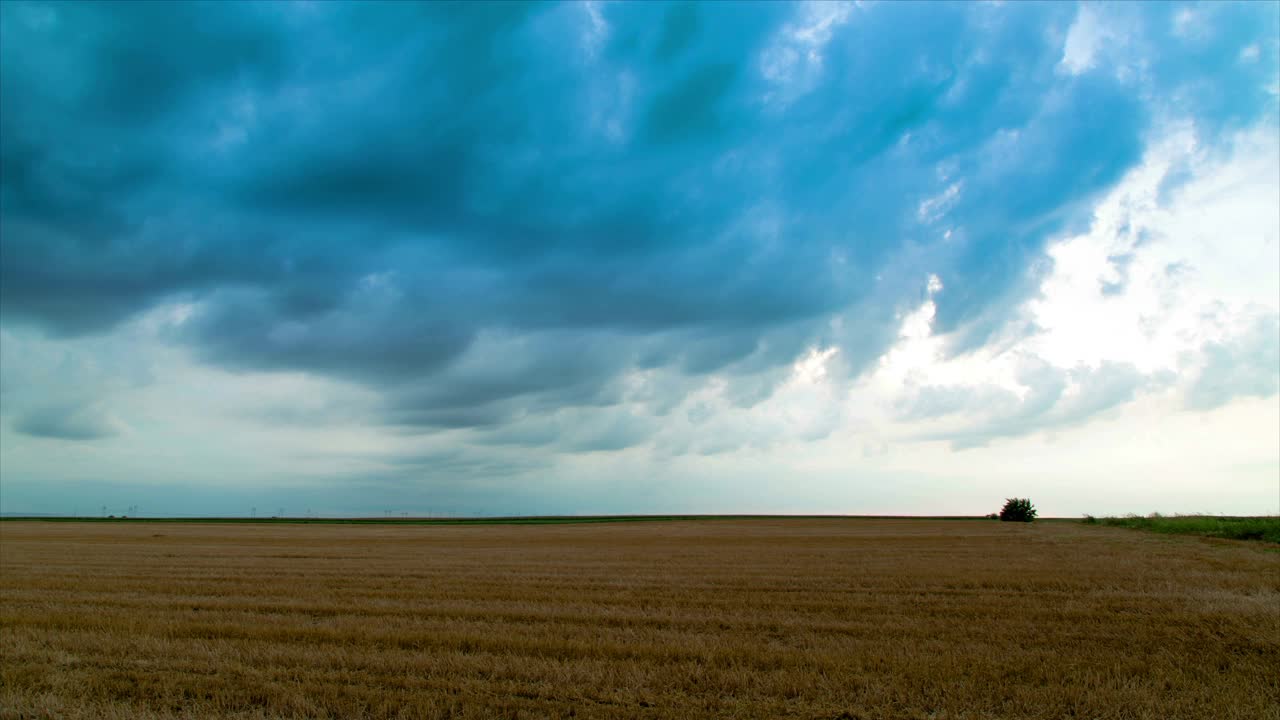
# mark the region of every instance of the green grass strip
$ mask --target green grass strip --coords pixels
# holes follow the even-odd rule
[[[1129,528],[1167,534],[1185,534],[1239,540],[1254,540],[1280,544],[1280,517],[1238,517],[1199,515],[1179,515],[1167,516],[1154,514],[1147,516],[1136,516],[1095,518],[1086,515],[1085,523]]]

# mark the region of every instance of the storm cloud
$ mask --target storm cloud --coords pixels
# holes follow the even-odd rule
[[[1096,203],[1142,161],[1153,133],[1174,119],[1192,121],[1208,144],[1274,117],[1279,11],[1266,3],[1202,6],[1188,22],[1171,3],[1104,7],[1091,19],[1067,4],[495,3],[7,3],[0,4],[0,324],[12,331],[71,341],[107,337],[164,311],[158,338],[206,366],[235,373],[301,373],[358,386],[373,395],[359,417],[398,434],[469,432],[484,447],[547,447],[584,454],[644,444],[670,411],[713,382],[729,408],[760,407],[814,349],[834,349],[830,376],[846,383],[864,375],[898,341],[901,320],[928,295],[936,308],[932,329],[956,356],[981,350],[1007,331],[1050,267],[1047,243],[1088,226]],[[978,402],[1011,403],[973,436],[1002,436],[1001,423],[1070,424],[1131,398],[1147,382],[1117,364],[1078,378],[1087,392],[1066,408],[1050,382],[1044,408],[996,392],[924,387],[898,407],[900,419],[927,419]],[[100,439],[112,433],[91,392],[72,405],[11,407],[19,433]],[[1200,381],[1191,404],[1209,408],[1234,395],[1275,392],[1265,338],[1254,347],[1214,346],[1208,373],[1243,356],[1263,360],[1245,384]],[[1189,21],[1210,30],[1187,36]]]

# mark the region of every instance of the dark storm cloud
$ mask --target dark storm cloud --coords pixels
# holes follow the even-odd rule
[[[471,343],[471,328],[427,309],[410,315],[398,297],[382,298],[362,287],[347,294],[337,306],[314,311],[300,311],[277,299],[260,296],[222,297],[194,317],[185,336],[194,339],[202,356],[210,362],[235,369],[302,369],[369,383],[390,383],[435,372],[458,356]]]
[[[395,425],[450,428],[467,427],[489,427],[570,407],[605,407],[623,400],[617,376],[634,364],[631,345],[624,337],[563,331],[480,337],[456,363],[436,374],[405,384],[386,398],[384,417]]]
[[[169,298],[194,303],[198,310],[176,337],[208,362],[233,369],[304,370],[360,382],[383,393],[385,421],[409,427],[493,427],[559,408],[616,404],[625,372],[657,367],[693,376],[715,372],[743,378],[729,393],[748,405],[769,392],[771,372],[818,342],[836,343],[855,373],[894,340],[898,311],[916,301],[924,276],[938,272],[947,287],[937,298],[939,329],[956,332],[960,350],[982,344],[1030,288],[1029,273],[1049,236],[1079,219],[1085,205],[1137,160],[1150,112],[1132,81],[1102,70],[1071,78],[1057,68],[1072,7],[890,4],[852,11],[844,25],[821,27],[810,15],[836,6],[619,4],[596,7],[534,4],[2,4],[0,307],[4,321],[70,335],[102,332]],[[1156,94],[1194,86],[1219,126],[1246,121],[1269,107],[1266,98],[1203,90],[1200,60],[1261,87],[1274,48],[1256,68],[1223,66],[1226,40],[1189,50],[1165,36],[1166,10],[1142,13]],[[1222,9],[1236,43],[1274,26],[1272,7]],[[644,434],[622,424],[581,447],[610,447]]]
[[[115,3],[56,4],[6,3],[0,10],[0,116],[4,117],[0,151],[3,179],[0,191],[0,298],[5,316],[39,324],[58,332],[78,333],[111,326],[168,293],[217,282],[226,275],[217,238],[210,247],[177,249],[185,244],[176,236],[157,241],[145,238],[144,221],[187,169],[174,162],[188,129],[210,122],[208,117],[190,115],[239,79],[276,77],[282,63],[280,36],[254,7],[225,8],[189,4]]]
[[[18,432],[29,436],[66,440],[93,440],[111,437],[118,434],[118,428],[112,420],[100,407],[70,406],[51,406],[41,407],[24,413],[14,420],[14,429]]]

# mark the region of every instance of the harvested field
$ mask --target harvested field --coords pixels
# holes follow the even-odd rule
[[[842,519],[778,519],[523,526],[430,526],[0,522],[0,713],[3,717],[678,718],[1280,718],[1280,552],[1265,544],[1150,534],[1077,523]]]

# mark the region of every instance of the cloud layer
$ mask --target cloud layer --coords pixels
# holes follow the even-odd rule
[[[879,423],[915,424],[908,437],[946,439],[957,449],[1085,422],[1161,388],[1183,388],[1187,407],[1209,411],[1240,397],[1273,398],[1277,389],[1276,298],[1255,287],[1252,311],[1224,304],[1217,333],[1201,333],[1181,365],[1155,367],[1143,357],[1056,357],[1038,301],[1054,288],[1058,243],[1098,227],[1098,209],[1172,137],[1190,137],[1195,147],[1154,170],[1153,208],[1183,206],[1205,167],[1220,167],[1244,135],[1275,133],[1280,75],[1280,12],[1274,5],[820,4],[49,4],[16,1],[0,6],[0,164],[0,315],[7,359],[47,352],[79,357],[56,371],[14,359],[3,375],[8,437],[145,443],[166,401],[124,411],[151,373],[217,371],[259,389],[263,377],[304,378],[326,397],[246,397],[244,421],[317,433],[360,426],[377,448],[352,453],[360,470],[405,478],[406,468],[509,467],[527,474],[561,456],[646,448],[659,457],[720,454],[855,431],[858,392],[903,345],[903,320],[928,305],[927,338],[937,363],[1019,349],[1005,377],[948,384],[925,373],[900,386]],[[1150,290],[1149,249],[1173,242],[1118,229],[1096,297],[1135,298],[1134,283]],[[122,366],[102,371],[97,357],[132,338],[136,352]]]

